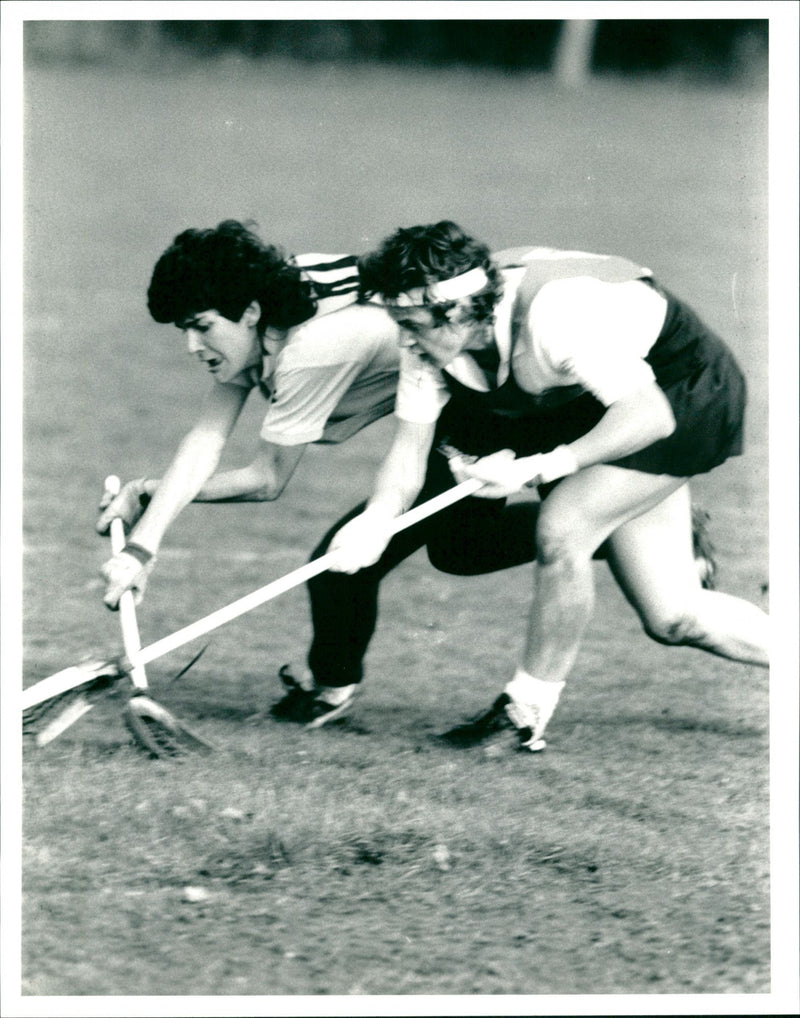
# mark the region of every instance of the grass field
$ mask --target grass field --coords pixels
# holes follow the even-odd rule
[[[420,554],[388,581],[362,696],[347,723],[309,737],[256,718],[275,698],[277,667],[304,654],[310,627],[302,588],[222,628],[194,670],[156,696],[218,744],[216,755],[174,763],[147,760],[127,741],[117,701],[108,701],[49,747],[24,751],[23,994],[87,998],[82,1014],[111,1014],[109,996],[163,995],[147,1013],[200,1013],[165,999],[193,995],[709,995],[697,1013],[714,1013],[712,996],[770,992],[768,688],[764,672],[649,642],[601,564],[595,617],[541,759],[460,754],[439,747],[432,735],[488,703],[516,663],[530,580],[527,569],[472,580],[442,576]],[[229,63],[150,74],[33,67],[26,80],[26,258],[24,412],[24,652],[26,684],[119,641],[118,620],[102,607],[98,569],[108,550],[92,529],[105,475],[160,475],[208,382],[186,358],[178,333],[149,322],[143,297],[153,262],[176,232],[229,217],[253,218],[265,236],[296,252],[364,250],[399,225],[451,217],[496,247],[535,243],[619,253],[642,261],[729,339],[751,387],[747,454],[697,482],[696,499],[710,509],[723,589],[763,604],[767,572],[766,97],[760,92],[602,81],[586,95],[559,95],[545,79]],[[139,615],[144,642],[151,642],[301,564],[323,530],[364,493],[391,433],[384,421],[338,449],[310,449],[281,501],[272,505],[191,506],[172,528]],[[264,406],[249,407],[224,462],[246,462]],[[154,689],[187,659],[189,648],[150,667]],[[508,998],[506,1013],[537,1013],[537,1003]],[[184,901],[186,886],[203,887],[204,901]]]

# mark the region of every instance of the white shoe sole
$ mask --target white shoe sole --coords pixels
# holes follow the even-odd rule
[[[308,731],[317,729],[343,716],[350,709],[355,697],[351,697],[338,706],[303,726],[304,730]]]

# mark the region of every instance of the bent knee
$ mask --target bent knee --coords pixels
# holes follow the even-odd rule
[[[686,610],[653,612],[642,617],[644,629],[648,636],[659,643],[672,646],[691,645],[702,643],[704,634],[695,614],[691,611]]]
[[[537,560],[542,565],[567,564],[591,558],[600,542],[578,525],[572,527],[566,519],[553,520],[541,518],[536,532]]]

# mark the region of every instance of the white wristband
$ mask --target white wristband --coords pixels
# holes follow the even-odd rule
[[[576,458],[570,449],[564,444],[543,455],[541,459],[541,465],[538,483],[546,484],[566,476],[576,473],[579,468]]]

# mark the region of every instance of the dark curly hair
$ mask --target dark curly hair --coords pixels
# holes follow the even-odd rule
[[[317,307],[313,286],[279,247],[265,244],[247,225],[235,220],[224,220],[216,228],[187,230],[177,235],[156,263],[147,293],[148,309],[156,322],[179,324],[198,312],[213,309],[232,321],[238,321],[251,301],[258,300],[262,312],[258,325],[259,336],[267,327],[290,328],[312,317]]]
[[[470,236],[454,222],[445,220],[438,223],[399,229],[384,241],[377,250],[359,259],[360,285],[360,299],[367,299],[373,295],[380,295],[390,302],[400,294],[417,287],[426,288],[437,281],[448,279],[477,267],[484,268],[489,281],[487,287],[471,298],[471,316],[476,322],[490,319],[503,291],[502,276],[492,261],[488,247]]]

